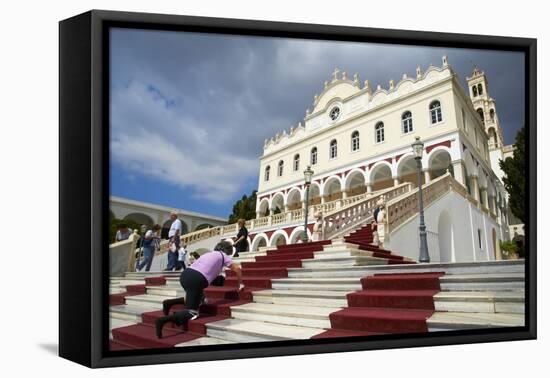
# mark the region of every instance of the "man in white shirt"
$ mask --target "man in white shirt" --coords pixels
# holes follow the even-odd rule
[[[177,265],[178,255],[178,251],[180,247],[180,238],[183,230],[182,223],[177,217],[177,212],[172,211],[170,215],[170,219],[173,220],[168,234],[169,238],[168,263],[166,270],[171,272]],[[175,248],[171,246],[174,244]]]

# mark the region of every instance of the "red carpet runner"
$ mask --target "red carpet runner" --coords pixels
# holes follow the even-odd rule
[[[373,335],[388,333],[428,332],[426,320],[434,313],[434,305],[433,296],[439,292],[440,288],[439,279],[444,273],[411,273],[409,274],[378,274],[360,279],[363,290],[347,294],[348,307],[329,315],[332,328],[312,338],[320,338]]]

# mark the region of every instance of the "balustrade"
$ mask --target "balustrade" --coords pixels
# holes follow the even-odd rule
[[[394,198],[410,191],[412,187],[410,183],[405,183],[387,190],[381,191],[374,195],[362,195],[353,201],[348,201],[352,204],[343,207],[329,214],[325,214],[323,222],[323,239],[330,239],[343,232],[350,229],[367,220],[372,216],[379,200],[383,195],[386,200]]]

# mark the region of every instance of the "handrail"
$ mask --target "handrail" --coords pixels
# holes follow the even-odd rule
[[[387,233],[390,233],[403,224],[418,214],[418,188],[416,188],[405,196],[400,197],[390,201],[386,205],[387,229]],[[466,189],[455,180],[449,172],[433,180],[422,187],[423,203],[425,208],[447,193],[453,190],[457,192],[466,198],[470,197]]]
[[[324,215],[323,226],[323,239],[331,239],[351,229],[368,220],[373,214],[379,200],[383,196],[386,200],[400,196],[405,193],[409,192],[412,188],[412,184],[408,183],[404,183],[394,187],[392,187],[385,190],[379,191],[376,195],[363,197],[363,201],[357,201],[347,206],[336,210],[331,213]]]

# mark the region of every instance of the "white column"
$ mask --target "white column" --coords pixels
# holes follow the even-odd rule
[[[483,204],[486,208],[490,208],[489,207],[488,197],[487,188],[483,187],[481,188],[480,189],[482,197]]]
[[[373,189],[373,188],[372,184],[368,183],[367,186],[367,192],[368,194],[372,193]]]
[[[478,178],[476,175],[472,175],[470,176],[471,188],[472,194],[474,199],[479,202],[480,201],[479,194]]]
[[[398,176],[394,176],[393,178],[394,182],[394,186],[398,186],[399,184],[399,178]]]
[[[342,199],[346,199],[348,196],[347,190],[343,190],[342,193]]]
[[[426,184],[430,183],[431,179],[431,175],[429,169],[424,169],[424,176],[425,184]]]
[[[465,187],[466,187],[466,184],[462,160],[457,160],[452,162],[454,175],[455,180]]]
[[[257,211],[256,214],[256,219],[260,218],[262,216],[260,211]]]

